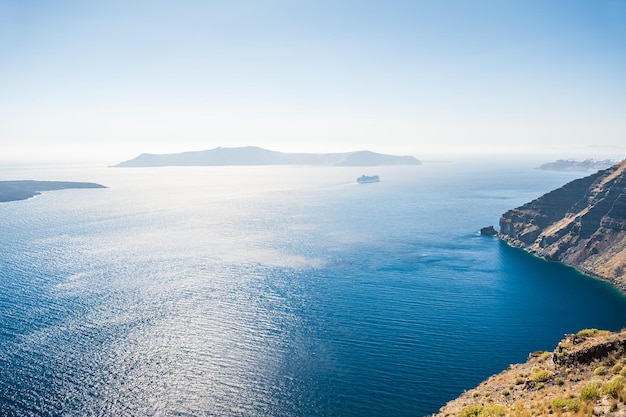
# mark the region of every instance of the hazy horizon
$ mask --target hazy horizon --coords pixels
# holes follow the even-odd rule
[[[395,1],[262,1],[203,2],[64,0],[52,3],[0,0],[0,91],[0,126],[1,162],[93,161],[112,165],[144,153],[174,153],[225,147],[257,146],[276,151],[324,153],[364,150],[426,159],[452,155],[544,155],[548,158],[588,157],[622,159],[626,154],[626,6],[625,0],[507,2],[480,0],[475,2]]]

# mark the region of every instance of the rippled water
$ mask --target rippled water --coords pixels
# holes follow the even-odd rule
[[[380,168],[366,173],[361,168],[255,167],[116,169],[108,168],[17,168],[0,170],[0,179],[36,179],[94,181],[109,186],[104,190],[70,190],[50,192],[30,200],[0,204],[0,415],[31,416],[135,415],[252,416],[419,416],[435,412],[443,403],[514,362],[523,361],[530,351],[552,348],[564,333],[587,327],[618,329],[626,324],[626,298],[606,284],[580,275],[566,267],[541,261],[476,232],[482,226],[497,223],[500,214],[572,179],[576,175],[538,171],[526,167],[501,169],[436,163],[415,167]],[[363,173],[381,175],[381,183],[357,185],[354,179]]]

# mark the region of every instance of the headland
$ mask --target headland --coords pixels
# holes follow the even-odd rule
[[[584,178],[575,180],[528,203],[504,213],[501,218],[499,236],[512,246],[519,247],[548,260],[560,262],[574,267],[586,274],[609,281],[626,292],[626,160]]]
[[[8,202],[28,199],[40,194],[45,191],[82,188],[107,188],[99,184],[87,182],[74,182],[52,181],[18,180],[13,181],[0,181],[0,202]]]

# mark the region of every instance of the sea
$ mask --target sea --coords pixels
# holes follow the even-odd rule
[[[478,232],[482,226],[497,225],[502,213],[587,174],[538,170],[529,161],[426,161],[421,166],[371,167],[322,167],[300,166],[117,168],[81,165],[1,166],[0,180],[25,179],[97,182],[109,188],[50,191],[28,200],[0,203],[0,416],[265,416],[288,417],[339,416],[427,416],[464,391],[512,364],[525,361],[531,351],[552,350],[564,334],[585,328],[620,329],[626,326],[626,297],[610,285],[559,264],[547,262]],[[356,184],[357,176],[380,175],[379,183]]]

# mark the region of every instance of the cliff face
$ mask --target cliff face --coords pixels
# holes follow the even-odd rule
[[[473,389],[467,391],[441,408],[438,414],[432,417],[517,416],[598,416],[623,417],[626,413],[626,332],[614,333],[593,329],[586,329],[576,334],[566,335],[553,352],[537,352],[530,354],[526,363],[510,365],[508,369],[491,377]]]
[[[616,165],[587,177],[573,181],[558,189],[546,194],[531,202],[507,212],[500,218],[500,237],[512,244],[523,248],[546,259],[561,262],[575,267],[585,273],[608,280],[626,291],[626,159]]]

